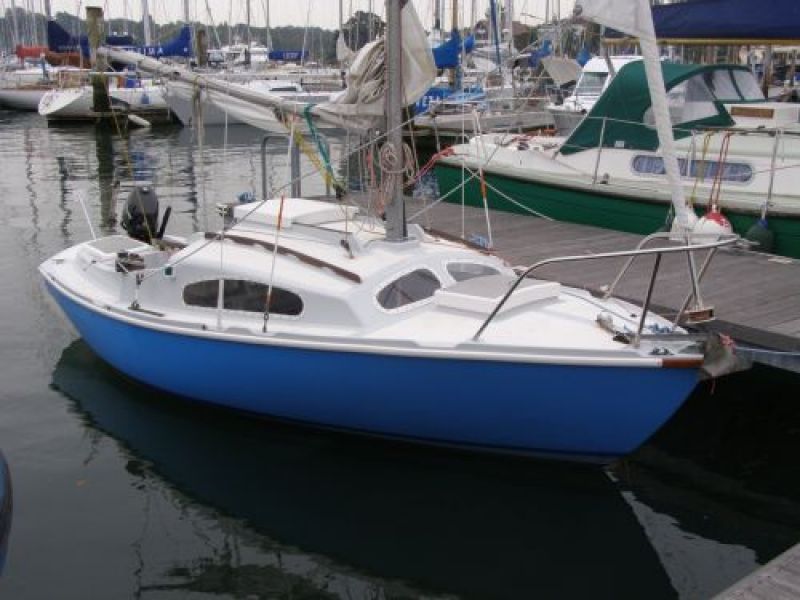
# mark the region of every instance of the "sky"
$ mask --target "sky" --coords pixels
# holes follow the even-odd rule
[[[339,19],[339,2],[335,0],[270,0],[269,5],[271,26],[289,25],[302,26],[307,24],[332,29],[337,28]],[[189,0],[189,8],[192,19],[210,24],[230,21],[234,23],[246,22],[246,0]],[[133,19],[141,19],[142,0],[51,0],[52,11],[85,15],[85,7],[89,5],[102,6],[108,18],[127,16]],[[562,16],[569,16],[575,0],[515,0],[514,11],[517,19],[532,25],[538,24],[545,15],[546,5],[553,7],[560,4]],[[158,22],[179,21],[183,14],[184,0],[148,0],[150,14]],[[373,9],[379,14],[383,14],[384,0],[343,0],[345,20],[352,11]],[[265,8],[268,0],[251,0],[251,23],[255,26],[265,26]],[[431,26],[434,0],[412,0],[426,27]],[[459,4],[463,21],[470,20],[472,0],[461,0]],[[488,4],[488,0],[474,0],[478,13],[482,15]],[[17,0],[18,7],[28,4],[39,5],[38,0]],[[445,15],[450,15],[452,0],[442,0],[445,7]],[[449,18],[445,18],[445,23],[449,25]]]

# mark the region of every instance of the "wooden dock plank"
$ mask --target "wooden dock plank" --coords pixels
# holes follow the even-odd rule
[[[800,597],[800,543],[785,552],[750,575],[741,580],[715,597],[714,600],[775,600],[784,599],[791,600]]]

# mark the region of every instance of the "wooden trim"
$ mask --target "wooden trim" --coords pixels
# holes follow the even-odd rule
[[[703,365],[704,359],[702,358],[696,358],[666,357],[662,359],[662,368],[698,368]]]
[[[327,269],[339,276],[358,284],[362,283],[362,279],[357,274],[330,263],[318,259],[309,255],[282,246],[278,246],[276,251],[280,254],[286,256],[292,256],[309,265],[323,269]],[[276,247],[271,243],[242,236],[232,235],[227,235],[221,236],[216,233],[205,233],[205,239],[228,240],[244,245],[253,245],[262,247],[271,252],[275,251]]]
[[[748,117],[770,119],[774,118],[775,109],[746,105],[735,105],[730,108],[729,112],[733,116]]]

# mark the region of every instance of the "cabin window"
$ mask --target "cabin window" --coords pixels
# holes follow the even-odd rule
[[[207,308],[217,308],[219,280],[208,280],[190,284],[185,287],[183,293],[183,300],[186,305]]]
[[[702,78],[714,95],[716,99],[723,101],[738,101],[740,96],[732,78],[732,72],[726,69],[716,69],[714,70],[705,72]]]
[[[223,307],[228,310],[263,313],[266,308],[266,302],[269,285],[245,280],[227,279],[224,282],[224,300]],[[185,303],[190,306],[210,308],[217,308],[219,280],[208,280],[189,284],[184,288],[183,297]],[[271,292],[270,313],[291,316],[296,316],[301,314],[303,310],[303,301],[297,294],[273,285]]]
[[[716,178],[719,172],[720,166],[719,161],[700,160],[688,161],[682,157],[678,159],[681,176],[693,178],[700,178],[704,181],[710,181]],[[638,155],[633,158],[633,169],[638,174],[661,175],[666,174],[663,158],[658,156]],[[751,165],[744,163],[733,163],[727,162],[722,164],[722,172],[721,176],[723,181],[743,183],[749,182],[753,176],[753,171]]]
[[[737,87],[743,99],[747,101],[764,101],[764,95],[760,86],[754,75],[750,71],[740,70],[733,70],[732,74]]]
[[[582,95],[600,95],[603,91],[606,80],[608,77],[608,73],[604,72],[584,72],[581,77],[575,89],[574,94],[576,97]]]
[[[441,287],[441,283],[433,272],[427,269],[417,269],[398,278],[380,290],[377,295],[377,300],[382,308],[389,310],[395,309],[430,298]]]
[[[672,124],[677,125],[717,116],[719,111],[714,103],[714,97],[706,84],[703,80],[702,75],[697,75],[671,88],[667,94],[668,108]],[[644,124],[650,127],[655,127],[655,119],[652,106],[645,111],[643,118]]]
[[[500,274],[496,268],[480,263],[458,262],[452,262],[447,264],[447,270],[454,280],[458,282],[480,277],[495,275]]]

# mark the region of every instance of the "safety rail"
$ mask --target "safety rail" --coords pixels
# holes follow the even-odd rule
[[[622,258],[628,257],[631,259],[614,281],[613,286],[615,286],[630,266],[630,262],[637,257],[655,255],[655,260],[649,280],[641,315],[633,343],[635,347],[640,341],[662,257],[666,254],[686,253],[689,258],[689,267],[691,274],[693,290],[679,314],[683,311],[694,293],[699,297],[699,279],[695,269],[692,253],[696,251],[709,250],[709,254],[702,268],[703,274],[707,268],[713,254],[719,248],[733,245],[741,238],[737,235],[719,236],[715,242],[693,244],[689,243],[681,246],[650,248],[641,248],[644,244],[655,236],[646,237],[636,249],[630,250],[586,255],[557,257],[541,260],[524,270],[501,299],[477,331],[473,337],[473,341],[478,341],[480,337],[519,286],[534,271],[548,265],[564,263]],[[611,295],[607,292],[605,298]]]

